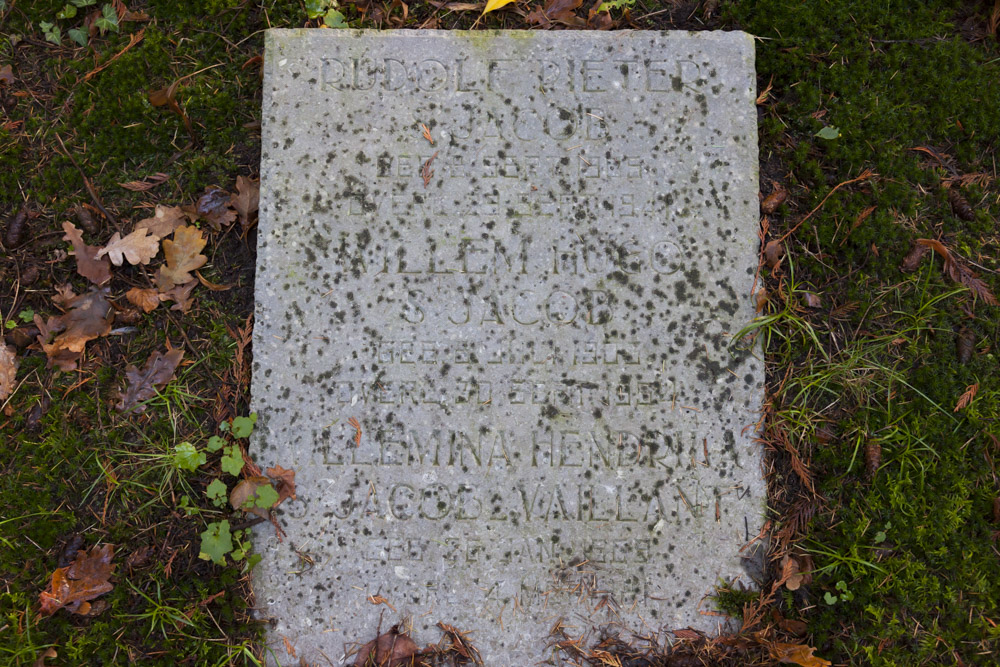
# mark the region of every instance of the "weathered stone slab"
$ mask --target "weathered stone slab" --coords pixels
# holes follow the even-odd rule
[[[269,636],[285,663],[284,638],[311,664],[341,663],[346,649],[407,616],[418,644],[439,639],[438,620],[470,632],[488,665],[530,665],[552,654],[548,632],[560,616],[573,636],[608,626],[624,633],[691,627],[714,632],[722,621],[706,598],[720,580],[747,576],[738,550],[760,529],[766,495],[752,433],[764,381],[760,360],[728,349],[729,337],[753,317],[749,298],[757,257],[757,144],[752,40],[744,33],[446,32],[271,31],[267,34],[253,400],[260,417],[254,455],[258,463],[296,468],[299,497],[280,512],[288,538],[279,544],[268,527],[256,536],[263,558],[255,582],[261,616],[276,619]]]

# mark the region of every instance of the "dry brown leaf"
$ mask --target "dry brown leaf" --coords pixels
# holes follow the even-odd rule
[[[0,342],[0,401],[4,401],[14,392],[16,374],[18,366],[18,360],[15,353],[15,349]]]
[[[766,197],[762,201],[760,205],[761,212],[768,215],[773,214],[776,210],[788,197],[788,191],[779,183],[772,181],[772,192]]]
[[[119,186],[128,190],[136,192],[143,192],[148,191],[169,179],[169,175],[161,172],[145,178],[146,179],[119,183]]]
[[[805,301],[807,307],[812,308],[817,308],[821,307],[822,303],[820,298],[817,294],[810,292],[804,292],[803,297]]]
[[[175,229],[173,240],[164,239],[162,243],[166,263],[160,267],[156,277],[156,284],[164,293],[177,285],[182,285],[195,279],[189,272],[202,267],[207,261],[207,257],[199,253],[207,243],[200,230],[192,226],[185,226]]]
[[[12,85],[15,80],[12,70],[12,66],[8,64],[0,67],[0,85]]]
[[[544,14],[547,18],[553,21],[576,27],[583,27],[587,23],[581,18],[575,15],[575,11],[583,4],[582,0],[548,0],[545,7]]]
[[[46,323],[39,315],[35,315],[35,323],[39,330],[38,342],[48,358],[50,367],[54,365],[67,372],[76,369],[76,362],[88,341],[107,335],[111,329],[111,307],[107,299],[107,288],[77,296],[68,289],[52,300],[68,311],[57,317],[50,317]]]
[[[185,224],[185,216],[183,210],[179,207],[174,206],[172,207],[156,205],[154,216],[141,220],[135,225],[135,229],[146,228],[148,233],[161,239],[173,233],[175,229]]]
[[[98,251],[97,258],[107,256],[115,266],[121,266],[126,259],[132,265],[141,264],[145,265],[159,253],[159,238],[154,235],[148,235],[147,228],[138,228],[123,238],[116,231],[105,247]]]
[[[788,590],[794,591],[799,589],[803,583],[804,576],[800,571],[800,566],[798,560],[791,556],[785,556],[782,561],[782,573],[781,580],[784,581],[785,585]]]
[[[778,623],[779,627],[790,634],[798,636],[804,636],[807,634],[808,628],[806,623],[800,620],[782,618]]]
[[[769,301],[769,294],[765,288],[761,288],[755,295],[756,303],[755,311],[759,314],[763,312],[764,309]]]
[[[183,357],[183,348],[169,349],[165,355],[157,350],[149,358],[141,372],[133,365],[129,365],[126,369],[126,376],[128,383],[127,391],[119,393],[119,401],[115,408],[124,413],[133,412],[143,412],[145,407],[139,404],[154,397],[157,389],[162,388],[173,378],[175,372]]]
[[[800,644],[790,644],[777,642],[771,646],[771,657],[782,663],[789,664],[796,664],[802,667],[827,667],[831,665],[831,662],[813,655],[816,649]]]
[[[928,246],[917,243],[913,247],[902,260],[900,267],[900,271],[907,273],[911,273],[916,271],[924,257],[931,251]]]
[[[257,490],[265,486],[270,486],[271,482],[267,477],[259,476],[253,476],[242,480],[234,487],[230,493],[229,499],[230,503],[234,510],[241,510],[248,513],[251,513],[266,519],[269,518],[269,510],[265,508],[257,507],[254,503],[249,501],[257,496]]]
[[[45,667],[45,660],[48,658],[54,658],[58,657],[57,651],[52,647],[48,647],[43,653],[39,654],[33,664],[33,667]]]
[[[278,492],[279,498],[275,505],[279,505],[286,499],[296,500],[295,469],[286,469],[279,465],[265,469],[266,475],[276,482],[276,491]]]
[[[679,639],[691,639],[695,640],[700,638],[702,635],[696,631],[689,629],[678,629],[671,632]]]
[[[354,667],[400,667],[411,664],[420,653],[418,645],[407,635],[400,632],[398,626],[393,626],[390,630],[363,646],[355,659]]]
[[[174,305],[171,306],[171,310],[187,313],[193,305],[193,299],[189,296],[198,283],[194,280],[183,285],[178,285],[163,293],[159,296],[161,301],[175,301]]]
[[[77,263],[77,272],[95,284],[100,285],[109,281],[111,277],[109,260],[97,255],[100,248],[88,245],[83,241],[82,234],[71,222],[65,221],[62,226],[65,232],[63,239],[72,243]]]
[[[129,302],[141,309],[146,313],[151,312],[156,309],[161,301],[160,294],[156,289],[152,289],[132,288],[126,292],[126,297]]]
[[[237,212],[232,208],[231,195],[227,191],[217,188],[206,188],[205,194],[200,197],[196,205],[197,214],[204,219],[217,231],[227,227],[236,220]]]
[[[979,389],[979,383],[975,383],[968,386],[965,391],[960,397],[953,412],[957,412],[970,404],[976,395]]]
[[[775,239],[767,243],[764,250],[765,261],[770,268],[775,268],[780,262],[785,252],[784,247],[780,239]]]
[[[255,220],[258,207],[260,186],[259,179],[249,179],[238,175],[236,182],[237,193],[231,195],[231,204],[236,210],[242,228],[246,230],[250,228]]]
[[[942,243],[933,239],[917,239],[917,243],[929,247],[942,257],[944,261],[944,271],[952,280],[965,286],[988,305],[994,306],[998,305],[998,301],[988,286],[968,267],[958,258]]]
[[[54,571],[49,589],[40,593],[41,612],[42,616],[50,616],[63,607],[71,612],[87,615],[93,611],[88,601],[113,590],[113,585],[108,581],[115,567],[111,562],[113,555],[113,545],[105,545],[101,547],[92,547],[88,552],[80,551],[71,565]]]
[[[154,106],[166,106],[172,111],[180,116],[190,137],[194,139],[193,127],[189,118],[180,106],[176,99],[177,89],[182,79],[178,79],[167,87],[149,93],[149,102]]]

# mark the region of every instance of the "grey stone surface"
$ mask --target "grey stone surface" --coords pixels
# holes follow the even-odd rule
[[[487,665],[529,665],[552,656],[549,630],[560,617],[571,635],[660,631],[688,627],[715,633],[723,621],[706,597],[722,579],[749,581],[738,550],[761,529],[765,492],[753,427],[762,394],[763,366],[751,353],[729,350],[729,338],[753,317],[750,294],[757,258],[757,146],[753,41],[744,33],[565,32],[273,31],[267,33],[263,107],[263,152],[252,404],[261,417],[252,455],[261,464],[296,468],[299,496],[279,513],[288,537],[280,544],[266,525],[255,536],[262,558],[255,580],[260,617],[275,619],[269,637],[283,664],[299,664],[284,650],[284,638],[311,664],[341,664],[347,651],[404,618],[420,645],[440,639],[439,620],[470,632]]]

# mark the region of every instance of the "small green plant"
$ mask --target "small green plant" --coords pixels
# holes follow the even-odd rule
[[[264,516],[279,500],[278,493],[266,478],[252,478],[240,481],[231,490],[221,478],[215,478],[207,486],[205,494],[215,507],[222,509],[228,504],[232,504],[234,508]],[[228,520],[210,522],[201,536],[200,558],[223,566],[227,555],[236,563],[245,559],[251,569],[261,558],[257,555],[249,554],[250,549],[249,532],[242,530],[232,531]],[[234,477],[239,477],[245,463],[238,443],[229,444],[226,439],[218,435],[212,435],[206,445],[207,452],[221,452],[220,465],[222,471]],[[250,416],[234,418],[231,423],[225,422],[218,427],[221,432],[228,433],[235,439],[245,439],[251,435],[258,417],[253,412]]]
[[[829,605],[833,605],[840,601],[848,602],[854,599],[854,594],[849,591],[846,581],[840,580],[835,585],[836,589],[839,593],[839,595],[835,595],[828,591],[824,595],[825,602]]]
[[[175,446],[173,457],[173,463],[176,468],[193,472],[206,463],[207,459],[205,453],[198,451],[196,447],[188,442],[183,442]]]
[[[613,9],[618,10],[625,8],[630,8],[635,5],[635,0],[607,0],[602,2],[598,9],[599,12],[609,11]]]
[[[103,35],[108,32],[117,32],[119,28],[118,14],[112,3],[105,3],[101,8],[99,15],[93,19],[93,26]],[[77,17],[80,9],[96,5],[98,0],[69,0],[60,11],[56,14],[55,18],[61,20],[69,20]],[[62,29],[56,22],[42,21],[38,23],[45,39],[53,44],[60,45],[62,41]],[[88,46],[89,34],[86,27],[75,27],[65,31],[68,37],[82,47]]]
[[[322,18],[324,25],[329,28],[345,28],[349,27],[344,16],[338,9],[339,6],[337,0],[306,0],[305,4],[307,15],[310,19]]]

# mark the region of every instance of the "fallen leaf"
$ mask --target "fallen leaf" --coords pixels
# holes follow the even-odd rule
[[[975,383],[968,386],[965,391],[960,397],[953,412],[957,412],[970,404],[976,395],[979,389],[979,383]]]
[[[185,226],[177,228],[174,232],[173,240],[164,239],[162,243],[166,263],[160,267],[156,277],[156,283],[160,290],[165,292],[177,285],[182,285],[195,279],[189,272],[202,267],[207,261],[207,257],[199,253],[207,243],[200,230],[192,226]]]
[[[4,243],[8,248],[12,248],[21,244],[24,231],[28,227],[27,222],[29,218],[29,208],[26,206],[22,206],[17,213],[11,216],[7,228],[4,238]]]
[[[948,196],[949,202],[955,215],[961,219],[967,221],[972,221],[975,217],[973,209],[965,197],[961,194],[960,190],[954,188],[948,189]]]
[[[57,569],[53,572],[50,588],[40,594],[41,612],[43,616],[50,616],[63,607],[71,612],[87,615],[92,609],[88,601],[113,590],[113,586],[108,580],[113,572],[115,566],[110,563],[113,557],[113,545],[105,545],[101,547],[95,546],[88,551],[79,553],[73,563],[67,567]]]
[[[50,317],[46,323],[37,313],[34,320],[39,330],[37,341],[48,357],[50,367],[54,365],[67,372],[76,369],[76,361],[89,341],[108,334],[111,329],[110,318],[111,307],[107,299],[107,288],[76,296],[70,289],[64,289],[53,301],[68,311],[58,317]]]
[[[148,313],[156,309],[161,301],[160,294],[156,289],[133,288],[127,291],[125,295],[129,302]]]
[[[163,183],[169,179],[169,175],[164,173],[157,173],[140,180],[118,183],[119,186],[128,190],[136,192],[143,192],[148,191]]]
[[[105,247],[98,251],[96,257],[100,258],[106,255],[115,266],[121,266],[125,260],[134,265],[141,264],[145,265],[159,253],[159,238],[154,235],[148,235],[147,228],[138,228],[123,238],[116,231]]]
[[[292,657],[292,658],[296,658],[297,656],[293,646],[286,636],[281,636],[284,642],[286,653]]]
[[[585,26],[586,22],[581,18],[576,16],[575,12],[582,4],[582,0],[548,0],[545,7],[544,14],[550,20],[572,26],[579,27]]]
[[[232,207],[231,199],[232,195],[226,191],[218,188],[206,188],[206,193],[201,196],[197,202],[196,207],[197,214],[204,219],[217,231],[227,227],[236,220],[237,213]]]
[[[493,11],[497,10],[515,1],[516,0],[488,0],[483,10],[483,14]]]
[[[15,379],[18,366],[18,361],[15,353],[15,349],[0,342],[0,401],[4,401],[13,393],[15,386]]]
[[[803,583],[804,576],[800,571],[799,561],[791,556],[785,556],[782,561],[782,574],[781,578],[784,582],[787,589],[793,591],[798,590]]]
[[[257,515],[265,519],[269,518],[269,509],[257,505],[254,501],[260,497],[259,492],[264,487],[273,488],[269,479],[262,476],[253,476],[240,481],[230,492],[229,501],[234,510],[240,510]]]
[[[195,271],[195,275],[196,275],[200,284],[208,289],[212,291],[226,291],[232,288],[235,284],[219,284],[213,283],[204,277],[199,271]]]
[[[174,206],[172,207],[156,205],[154,216],[139,221],[135,226],[136,229],[142,228],[146,228],[148,233],[161,239],[171,234],[179,227],[184,225],[185,221],[185,214],[181,208]]]
[[[767,243],[764,250],[765,261],[770,268],[775,268],[779,263],[784,255],[785,251],[784,246],[778,238]]]
[[[33,664],[33,667],[45,667],[45,660],[48,658],[54,658],[58,657],[57,651],[53,648],[49,646],[43,653],[39,654]]]
[[[187,313],[193,305],[193,299],[189,296],[198,283],[193,281],[181,285],[178,285],[160,294],[160,301],[175,301],[174,305],[171,306],[171,310]]]
[[[157,107],[166,106],[172,111],[180,116],[191,139],[194,140],[193,126],[189,118],[180,106],[176,99],[177,89],[182,79],[178,79],[168,86],[168,87],[151,92],[148,97],[150,104]]]
[[[363,646],[358,653],[354,663],[354,667],[402,667],[413,663],[415,658],[420,654],[419,647],[407,634],[399,632],[399,626],[393,626],[390,630]]]
[[[276,488],[279,498],[275,506],[280,504],[287,499],[296,500],[295,469],[286,469],[279,465],[265,469],[266,475],[276,482]]]
[[[807,625],[804,621],[792,619],[782,619],[778,624],[783,630],[793,635],[800,636],[806,636],[808,629]]]
[[[812,308],[817,308],[821,307],[821,301],[820,297],[816,294],[811,292],[804,292],[803,297],[805,301],[807,307]]]
[[[944,259],[944,272],[954,281],[964,285],[988,305],[994,306],[998,305],[997,299],[987,285],[968,267],[945,246],[939,241],[932,239],[917,239],[917,243],[929,247]]]
[[[831,662],[813,655],[816,648],[798,644],[790,644],[777,642],[771,646],[770,652],[772,657],[782,663],[791,664],[796,664],[802,667],[828,667]]]
[[[787,199],[788,193],[786,189],[781,184],[772,181],[772,192],[762,200],[760,207],[762,213],[770,215],[774,213],[777,208]]]
[[[917,270],[922,260],[931,250],[928,246],[917,243],[913,247],[902,260],[900,267],[900,271],[907,273],[911,273]]]
[[[141,372],[133,365],[129,365],[126,369],[126,376],[128,384],[126,391],[119,393],[119,401],[116,405],[116,409],[123,413],[136,412],[143,412],[145,407],[139,404],[155,396],[156,390],[165,386],[174,376],[175,372],[183,357],[184,352],[182,348],[168,349],[167,354],[162,354],[159,350],[153,351]]]
[[[8,64],[0,68],[0,84],[5,85],[12,85],[15,80],[12,70],[12,66]]]
[[[689,639],[696,640],[700,638],[701,634],[696,631],[689,629],[678,629],[671,632],[679,639]]]
[[[95,284],[100,285],[109,281],[111,277],[109,259],[97,256],[100,248],[88,245],[83,241],[82,234],[71,222],[65,221],[62,226],[65,232],[63,239],[72,243],[77,263],[77,272]]]
[[[759,314],[763,312],[764,309],[769,301],[769,295],[765,287],[757,291],[755,297],[756,301],[755,312]]]
[[[236,210],[242,228],[246,230],[250,228],[258,210],[260,185],[259,179],[249,179],[238,175],[236,182],[237,193],[231,195],[230,203]]]

